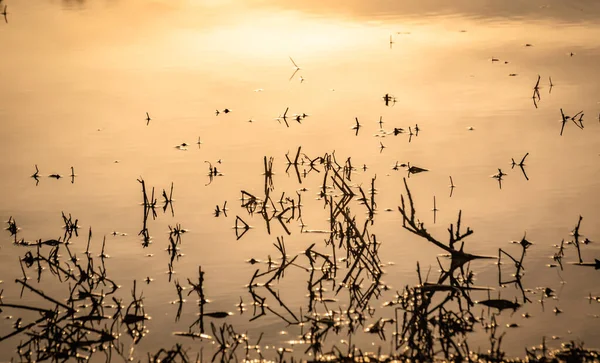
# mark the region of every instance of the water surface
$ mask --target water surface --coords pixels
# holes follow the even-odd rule
[[[274,182],[277,192],[291,195],[304,186],[302,223],[315,230],[328,229],[327,212],[317,198],[323,176],[312,174],[299,186],[294,174],[285,174],[286,154],[299,148],[313,158],[334,151],[340,162],[350,157],[357,169],[352,182],[365,188],[376,175],[378,212],[371,230],[382,243],[381,260],[395,263],[385,268],[384,281],[395,290],[416,282],[416,263],[436,271],[438,249],[402,229],[402,219],[397,211],[405,169],[393,170],[396,161],[430,169],[409,178],[419,214],[433,234],[443,237],[461,209],[464,223],[476,231],[466,246],[472,254],[497,255],[498,248],[519,251],[508,242],[526,236],[535,243],[527,252],[525,288],[549,287],[561,293],[542,308],[537,294],[517,315],[502,313],[502,325],[516,320],[522,327],[508,331],[502,346],[512,356],[522,356],[523,347],[539,344],[542,336],[561,336],[556,342],[579,339],[598,347],[597,304],[587,304],[586,295],[599,295],[593,269],[569,266],[562,272],[546,267],[562,239],[567,239],[581,214],[583,233],[593,241],[600,240],[599,218],[600,98],[598,3],[588,1],[512,2],[411,2],[165,1],[58,1],[8,2],[8,23],[0,24],[2,84],[0,91],[0,149],[4,174],[0,181],[0,217],[16,219],[25,240],[56,238],[63,234],[61,211],[72,214],[84,229],[93,227],[93,249],[99,252],[102,235],[107,237],[107,268],[125,292],[151,275],[155,282],[143,286],[150,332],[135,350],[140,358],[160,344],[176,342],[171,332],[186,329],[196,310],[189,301],[180,322],[174,322],[174,288],[166,276],[168,227],[179,223],[190,231],[183,238],[182,257],[176,264],[177,279],[196,278],[199,264],[206,273],[205,289],[214,310],[234,311],[240,297],[249,302],[246,286],[256,268],[244,260],[275,255],[276,237],[284,235],[288,250],[296,253],[324,240],[323,234],[301,234],[298,219],[289,224],[290,236],[276,224],[269,235],[260,216],[249,216],[239,203],[241,189],[260,194],[263,187],[263,156],[274,157]],[[164,213],[148,224],[154,243],[144,250],[138,235],[142,217],[140,177],[160,192],[174,183],[174,217]],[[256,335],[265,332],[264,345],[280,346],[298,332],[273,315],[249,322],[250,312],[228,318],[233,324]],[[19,289],[12,281],[22,275],[16,261],[26,250],[13,246],[7,232],[0,256],[5,301],[18,299]],[[473,263],[478,285],[490,286],[510,301],[520,292],[498,287],[497,265],[489,261]],[[305,275],[291,273],[277,287],[296,310],[306,303],[305,291],[297,291]],[[583,131],[569,121],[560,137],[561,107],[568,116],[585,111]],[[232,228],[237,214],[254,227],[238,241]],[[381,134],[378,122],[382,118],[384,131],[419,126],[419,136]],[[365,349],[389,345],[371,336],[357,338]],[[527,179],[509,164],[527,154]],[[276,120],[289,106],[289,114],[309,114],[302,122]],[[13,356],[17,337],[1,343],[4,360]],[[586,261],[599,257],[598,247],[593,243],[583,248]],[[228,201],[228,217],[213,217],[214,207]],[[209,183],[207,160],[224,173]],[[475,333],[471,344],[487,350],[486,335]],[[76,180],[46,178],[51,172],[68,176],[73,165]],[[492,177],[500,167],[506,174],[501,189]],[[41,169],[39,185],[30,178],[36,164]],[[44,286],[45,292],[62,291],[57,281]],[[531,98],[539,74],[541,78],[536,105]],[[434,225],[431,211],[433,195],[439,211]],[[565,260],[576,262],[576,252],[569,246]],[[382,96],[392,94],[397,101],[386,107]],[[457,186],[450,198],[448,186],[450,174]],[[12,320],[5,320],[0,331],[11,332]],[[527,310],[536,319],[524,320],[519,315]],[[185,152],[174,147],[184,142],[190,145]],[[355,136],[355,117],[363,126]],[[565,312],[557,315],[551,311],[557,305]],[[83,237],[75,248],[86,249]],[[153,118],[146,126],[146,111]],[[277,332],[290,329],[284,338]],[[290,56],[301,69],[296,72]]]

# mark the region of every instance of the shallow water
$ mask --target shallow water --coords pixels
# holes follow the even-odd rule
[[[339,163],[350,157],[357,170],[352,181],[366,189],[376,175],[378,213],[370,230],[381,243],[381,262],[393,261],[383,278],[395,290],[416,282],[416,262],[436,272],[438,249],[403,229],[398,210],[405,169],[393,170],[394,164],[407,162],[430,170],[407,179],[420,216],[434,235],[445,237],[460,208],[464,223],[475,231],[464,248],[471,253],[496,256],[500,247],[516,254],[519,250],[508,242],[524,236],[535,243],[526,254],[525,288],[552,287],[559,298],[539,305],[539,292],[516,314],[501,313],[502,324],[517,321],[522,327],[508,330],[502,346],[510,356],[522,356],[523,347],[541,343],[541,336],[561,336],[550,344],[579,339],[597,348],[600,344],[596,318],[600,307],[584,298],[599,293],[594,269],[568,266],[561,272],[546,267],[562,239],[567,239],[581,214],[583,235],[599,241],[600,176],[600,69],[600,29],[596,21],[600,8],[595,2],[452,2],[370,2],[204,1],[61,1],[17,2],[8,0],[8,23],[0,24],[2,86],[0,90],[0,150],[4,174],[0,181],[0,218],[14,217],[21,229],[18,236],[30,241],[63,236],[61,212],[72,213],[84,230],[93,227],[92,250],[99,254],[102,236],[106,236],[107,270],[128,295],[133,280],[156,279],[143,287],[150,331],[135,350],[140,358],[160,345],[174,345],[173,331],[186,330],[196,311],[193,300],[187,302],[181,320],[174,323],[176,290],[166,274],[169,225],[179,223],[190,231],[183,236],[182,257],[175,264],[175,279],[196,279],[199,264],[206,273],[205,291],[214,311],[233,311],[240,298],[250,302],[246,286],[256,268],[244,261],[276,256],[275,237],[284,235],[288,252],[295,254],[327,238],[318,233],[300,233],[299,220],[289,223],[290,236],[276,223],[269,236],[259,215],[249,216],[239,201],[241,189],[260,195],[263,188],[263,156],[274,157],[274,193],[291,195],[304,186],[302,221],[312,230],[328,229],[328,213],[317,198],[323,175],[312,174],[299,186],[294,173],[285,174],[287,151],[293,156],[298,147],[312,158],[334,151]],[[174,216],[163,214],[148,224],[154,243],[144,250],[138,235],[142,220],[140,176],[158,193],[174,184]],[[298,332],[272,314],[249,323],[249,311],[228,318],[231,323],[254,336],[264,332],[263,345],[280,346]],[[22,275],[16,261],[27,249],[13,246],[7,232],[0,254],[4,301],[18,301],[19,287],[12,282]],[[516,289],[498,287],[497,265],[487,260],[473,262],[477,285],[489,286],[509,301],[520,294]],[[306,303],[304,274],[294,271],[277,285],[294,311]],[[419,125],[419,136],[381,135],[378,122],[381,116],[384,130]],[[561,107],[568,116],[584,110],[583,130],[569,121],[560,137]],[[254,227],[238,241],[232,228],[237,214]],[[289,114],[310,114],[300,124],[288,118],[289,126],[275,119],[289,107]],[[2,360],[13,356],[18,337],[1,342]],[[368,336],[357,338],[365,350],[390,344]],[[488,349],[486,335],[473,333],[471,350]],[[585,261],[600,257],[597,244],[582,247]],[[527,181],[518,168],[511,169],[511,157],[518,161],[526,154]],[[209,184],[207,161],[224,173]],[[214,207],[227,201],[228,217],[213,217]],[[59,293],[63,287],[49,278],[43,291]],[[492,177],[500,167],[506,174],[501,189]],[[539,74],[541,78],[537,108],[531,97]],[[568,245],[565,262],[576,262],[576,251]],[[12,320],[0,322],[1,335],[11,331]],[[397,101],[387,107],[381,97],[391,93]],[[41,171],[39,185],[31,177],[36,164]],[[74,244],[83,252],[86,232]],[[457,186],[449,197],[449,175]],[[433,224],[433,195],[439,211]],[[68,176],[72,165],[77,175],[73,184]],[[45,176],[61,173],[67,178],[56,180]],[[526,310],[534,317],[528,321],[520,317]],[[362,126],[355,137],[355,116]],[[184,142],[190,144],[185,151],[174,147]],[[556,316],[551,310],[557,305],[564,311]],[[290,57],[301,67],[296,73]],[[25,294],[24,301],[34,301],[34,296]],[[146,111],[153,118],[146,126]],[[283,338],[277,332],[291,330]],[[232,112],[215,114],[228,107]]]

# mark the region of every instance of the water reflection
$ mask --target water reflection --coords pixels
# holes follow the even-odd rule
[[[525,3],[516,1],[498,2],[491,1],[477,2],[462,0],[449,2],[436,0],[417,1],[392,1],[380,0],[364,2],[358,0],[321,2],[317,1],[307,1],[300,3],[289,1],[275,1],[258,0],[250,2],[257,7],[263,6],[280,9],[301,11],[322,16],[335,17],[341,16],[354,18],[364,21],[375,19],[384,20],[410,19],[411,21],[424,22],[430,17],[468,18],[489,21],[503,21],[507,19],[524,19],[528,22],[542,20],[563,23],[581,23],[584,19],[593,22],[594,17],[600,12],[600,7],[596,2],[588,0],[579,0],[566,3],[558,0],[541,0],[529,1]]]
[[[350,325],[360,334],[356,347],[399,337],[388,332],[411,334],[412,326],[401,327],[397,316],[362,315],[344,305],[351,300],[371,312],[363,297],[378,295],[391,285],[398,289],[398,304],[413,300],[424,310],[430,296],[471,300],[470,279],[503,292],[473,292],[482,303],[458,318],[440,307],[438,321],[457,323],[455,328],[440,333],[479,331],[470,317],[479,318],[481,305],[493,311],[482,320],[483,333],[470,338],[471,347],[492,345],[492,351],[519,354],[546,334],[567,337],[567,328],[588,343],[599,338],[591,315],[598,315],[597,305],[581,306],[583,298],[597,296],[585,277],[589,269],[564,263],[576,261],[594,267],[594,244],[585,247],[583,258],[574,260],[568,234],[578,215],[592,221],[599,215],[597,144],[599,28],[593,21],[600,10],[594,2],[414,2],[337,2],[134,1],[8,3],[9,21],[0,28],[0,42],[9,55],[0,59],[3,76],[0,145],[4,178],[0,179],[1,214],[9,223],[10,241],[58,241],[57,211],[68,210],[104,236],[112,273],[130,287],[132,280],[154,282],[143,286],[145,310],[152,311],[153,321],[144,321],[153,332],[138,342],[140,352],[156,352],[156,343],[173,342],[170,332],[183,331],[198,318],[183,305],[185,278],[204,274],[217,313],[244,306],[256,316],[270,307],[288,320],[308,327],[289,343],[319,353],[318,338]],[[452,286],[415,284],[415,263],[419,261],[422,279],[426,268],[438,269],[437,251],[401,229],[399,186],[408,175],[417,206],[432,235],[444,235],[460,209],[479,239],[465,246],[473,256],[502,255],[503,269],[477,258]],[[358,216],[378,223],[346,235],[378,238],[366,244],[397,265],[386,267],[385,282],[379,280],[379,260],[350,270],[361,284],[351,285],[345,301],[321,288],[333,272],[331,256],[311,245],[323,242],[323,232],[345,231],[352,225],[344,215],[349,201],[343,192],[336,196],[322,181],[335,149],[343,175],[338,184],[349,183],[360,207]],[[230,317],[227,323],[189,333],[220,335],[222,345],[250,346],[264,331],[263,344],[281,345],[285,323],[270,314],[248,323],[247,315]],[[141,216],[138,179],[163,189],[165,202],[148,187]],[[525,232],[536,244],[526,252],[506,243]],[[23,278],[8,262],[0,265],[4,282]],[[14,261],[22,246],[0,248],[0,261]],[[539,318],[535,324],[516,320],[505,307]],[[365,259],[366,252],[352,244],[345,262]],[[258,285],[278,280],[287,265],[285,285],[277,290]],[[506,335],[499,350],[500,323],[517,331]],[[597,240],[598,227],[584,222],[585,234]],[[48,282],[47,293],[55,297],[65,286]],[[241,330],[260,331],[249,340],[239,337]],[[122,298],[140,302],[140,284],[131,295]],[[262,275],[247,285],[259,261]],[[298,307],[318,310],[319,315],[307,317]],[[24,261],[37,261],[33,244]],[[326,212],[334,206],[342,227]],[[80,254],[86,252],[85,243],[72,246]],[[177,292],[178,313],[169,304]],[[441,269],[448,281],[452,264]],[[181,225],[190,228],[183,243]],[[426,338],[432,329],[414,330]],[[181,355],[180,349],[155,353]],[[5,297],[19,295],[6,286]],[[341,198],[334,203],[321,205],[327,198]],[[343,316],[330,307],[340,303]],[[489,177],[498,170],[498,185]],[[572,236],[580,248],[585,240]],[[7,353],[15,347],[7,340]]]

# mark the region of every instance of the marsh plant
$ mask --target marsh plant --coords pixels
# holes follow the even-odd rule
[[[372,175],[367,190],[351,181],[356,170],[350,157],[339,163],[334,152],[310,158],[298,148],[294,157],[287,156],[286,170],[300,186],[318,180],[318,202],[322,204],[328,229],[311,231],[303,222],[302,192],[277,191],[274,176],[274,158],[264,156],[261,194],[242,190],[234,227],[236,239],[241,240],[253,228],[244,220],[259,219],[272,239],[271,254],[245,261],[256,267],[240,297],[237,313],[252,323],[273,316],[288,328],[291,339],[281,341],[277,349],[266,351],[261,344],[264,335],[239,331],[230,320],[231,312],[211,310],[205,281],[211,277],[199,265],[197,277],[173,277],[175,266],[182,256],[183,236],[188,231],[179,224],[169,225],[168,244],[168,280],[174,287],[175,322],[187,328],[172,333],[176,342],[172,346],[158,347],[152,352],[140,352],[135,348],[149,333],[147,326],[150,312],[146,311],[143,288],[137,280],[116,282],[106,270],[106,239],[102,238],[101,253],[94,256],[92,249],[99,244],[89,228],[85,251],[76,254],[73,246],[80,236],[78,219],[62,212],[65,234],[57,239],[40,239],[31,243],[19,237],[19,228],[14,218],[8,220],[7,227],[12,243],[26,251],[18,258],[22,276],[14,281],[20,292],[0,300],[1,315],[7,316],[9,311],[17,316],[11,331],[0,337],[0,341],[11,340],[21,361],[147,360],[151,362],[165,362],[265,360],[282,362],[298,360],[331,361],[469,361],[501,362],[509,360],[501,345],[507,331],[499,322],[505,310],[515,312],[533,301],[524,274],[528,249],[533,245],[524,235],[516,248],[499,249],[497,254],[481,255],[470,253],[468,239],[475,233],[463,220],[462,211],[458,211],[455,222],[448,225],[446,238],[431,233],[419,213],[407,179],[402,179],[403,190],[400,194],[398,238],[408,234],[419,237],[420,243],[436,246],[443,255],[437,257],[438,276],[431,275],[431,267],[423,268],[419,261],[415,263],[417,283],[394,290],[383,280],[386,265],[380,259],[381,243],[373,231],[377,214],[377,175]],[[542,347],[527,350],[522,361],[593,361],[599,359],[598,353],[579,342],[566,343],[559,349],[547,349],[545,338],[541,337]],[[491,297],[492,286],[476,286],[472,262],[477,260],[498,264],[498,286],[514,285],[520,294],[514,297]],[[153,242],[148,229],[150,221],[159,217],[153,187],[149,193],[145,181],[140,178],[143,211],[140,235],[143,249]],[[580,230],[584,218],[580,217],[571,235],[577,256],[576,265],[598,267],[598,260],[586,264],[582,247],[587,243]],[[303,280],[306,297],[303,304],[289,304],[280,291],[296,281],[298,275]],[[302,251],[291,254],[288,241],[298,234],[317,236]],[[173,215],[173,184],[169,191],[163,190],[163,212]],[[195,297],[196,318],[190,322],[183,319],[182,309]],[[472,346],[469,339],[475,334],[486,335],[490,347]],[[563,269],[563,260],[567,255],[564,241],[553,258]],[[369,350],[360,342],[366,338],[378,341],[376,352]],[[62,289],[50,295],[43,290],[50,280]],[[226,213],[226,203],[216,209],[215,216]],[[542,292],[550,297],[554,292],[548,288]],[[525,156],[518,165],[523,170]],[[289,274],[296,277],[288,283]]]

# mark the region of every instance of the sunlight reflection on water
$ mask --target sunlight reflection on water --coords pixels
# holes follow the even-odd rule
[[[537,244],[528,252],[527,287],[561,286],[559,277],[545,267],[554,251],[552,246],[568,236],[579,215],[583,215],[585,234],[600,240],[597,221],[599,207],[598,70],[600,28],[594,22],[600,6],[591,2],[534,2],[522,8],[495,4],[485,11],[471,2],[456,2],[455,7],[437,2],[361,2],[243,2],[234,1],[112,2],[9,3],[10,20],[0,28],[0,42],[8,55],[0,58],[2,72],[0,148],[5,175],[0,181],[2,218],[19,220],[26,240],[61,234],[60,211],[70,212],[99,237],[116,230],[128,233],[122,238],[107,237],[111,271],[129,290],[129,280],[153,275],[157,282],[144,287],[147,309],[154,312],[150,334],[140,349],[151,349],[182,327],[174,323],[171,300],[175,290],[164,280],[167,225],[179,223],[190,229],[183,246],[186,256],[177,264],[180,279],[196,274],[198,264],[207,272],[207,288],[218,309],[233,310],[254,270],[242,261],[271,255],[278,229],[268,236],[259,217],[250,219],[255,228],[237,243],[232,228],[236,214],[242,213],[238,200],[241,189],[262,190],[263,155],[275,157],[275,184],[290,195],[300,188],[293,175],[284,174],[286,152],[294,153],[298,146],[312,158],[334,150],[341,161],[351,156],[355,165],[368,165],[367,171],[358,170],[355,181],[366,186],[376,174],[380,209],[374,229],[384,245],[385,259],[397,264],[386,268],[386,281],[397,288],[415,282],[415,261],[436,270],[436,249],[402,230],[397,209],[403,172],[391,170],[398,160],[431,170],[408,180],[426,219],[434,194],[441,208],[436,224],[426,220],[432,233],[443,236],[461,208],[465,222],[475,230],[470,252],[493,255],[526,232]],[[567,281],[559,302],[567,313],[557,316],[532,304],[532,314],[544,317],[506,336],[504,346],[510,354],[521,354],[523,347],[539,343],[542,334],[566,335],[567,328],[584,341],[598,342],[599,336],[587,314],[599,312],[587,304],[577,313],[591,287],[581,270],[570,269],[561,276]],[[164,216],[153,225],[154,245],[142,251],[137,234],[141,220],[139,175],[160,191],[175,182],[175,218]],[[325,229],[327,214],[316,200],[320,176],[313,178],[305,195],[305,221],[312,229]],[[232,318],[244,329],[264,330],[269,343],[278,344],[283,323],[270,317],[251,325],[245,315]],[[0,272],[5,284],[21,274],[9,262],[24,251],[5,243],[0,251]],[[75,183],[43,177],[38,186],[29,178],[37,164],[44,175],[57,172],[67,174],[73,165],[78,175]],[[301,234],[294,224],[288,244],[295,254],[322,237]],[[570,121],[560,138],[560,108],[570,115],[585,110],[585,130],[579,130]],[[303,282],[301,275],[290,275],[282,289],[298,307],[305,297],[293,286]],[[478,262],[479,283],[497,287],[496,265]],[[382,116],[384,130],[419,126],[420,134],[409,142],[406,134],[380,136],[378,122]],[[218,162],[224,174],[208,186],[205,161]],[[290,114],[310,114],[300,123],[291,120],[289,128],[275,119],[289,107]],[[520,159],[526,152],[529,182],[516,169],[510,170],[510,158]],[[213,206],[226,201],[232,210],[228,218],[213,218]],[[501,190],[491,177],[499,168],[508,173]],[[535,108],[531,95],[539,73],[541,77],[540,97]],[[398,99],[392,107],[386,107],[381,97],[389,92]],[[448,197],[448,175],[458,184],[453,197]],[[357,137],[352,129],[357,116],[363,126]],[[191,144],[186,152],[173,148],[183,142]],[[592,243],[585,252],[591,258],[598,249]],[[153,118],[146,127],[145,111]],[[472,340],[483,345],[485,336]],[[232,113],[215,114],[228,107]],[[300,68],[296,74],[291,56]],[[149,260],[146,250],[157,255]]]

